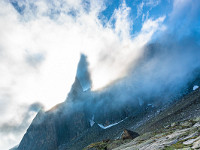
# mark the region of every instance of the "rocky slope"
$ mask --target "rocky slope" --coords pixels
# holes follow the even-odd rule
[[[125,141],[121,139],[103,141],[96,143],[94,143],[86,147],[85,150],[94,150],[105,149],[109,150],[110,149],[119,150],[123,149],[128,150],[157,150],[161,149],[166,150],[182,149],[189,150],[196,149],[200,149],[200,88],[190,94],[184,97],[173,105],[166,109],[162,112],[146,122],[142,125],[133,129],[141,135],[132,140],[127,140]]]
[[[110,149],[117,150],[139,150],[137,149],[144,150],[169,150],[180,149],[185,150],[200,149],[200,117],[198,117],[193,119],[177,122],[175,122],[163,128],[156,131],[148,132],[147,132],[140,136],[132,140],[122,140],[124,139],[110,140],[104,141],[91,144],[84,149],[85,150],[98,150],[103,149],[112,150]]]

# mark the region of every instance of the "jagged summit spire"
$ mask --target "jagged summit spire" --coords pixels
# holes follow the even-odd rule
[[[77,72],[76,75],[76,79],[77,77],[79,81],[83,90],[84,91],[85,91],[91,88],[91,84],[90,75],[88,71],[88,66],[87,57],[83,54],[81,54],[79,63],[78,64]]]
[[[84,91],[90,90],[91,86],[90,73],[89,75],[88,68],[87,57],[83,54],[81,54],[79,63],[78,64],[77,71],[76,75],[75,80],[68,95],[67,99],[72,99],[76,98],[81,95]]]

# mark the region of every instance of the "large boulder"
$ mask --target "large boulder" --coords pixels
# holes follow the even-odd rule
[[[125,129],[122,134],[121,137],[123,140],[128,139],[133,139],[139,136],[140,135],[136,132],[134,132],[130,130]]]

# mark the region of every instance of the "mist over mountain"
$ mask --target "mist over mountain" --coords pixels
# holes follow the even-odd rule
[[[147,52],[140,60],[133,72],[130,72],[130,75],[125,78],[118,81],[101,91],[93,91],[89,88],[86,89],[85,87],[90,87],[91,82],[89,73],[87,69],[88,65],[87,60],[85,55],[81,54],[74,83],[73,84],[65,102],[59,104],[47,112],[41,110],[37,115],[28,129],[17,149],[19,150],[30,149],[57,149],[61,150],[68,149],[81,149],[91,143],[108,138],[115,138],[119,135],[123,128],[132,126],[138,120],[135,118],[142,119],[142,123],[145,123],[144,116],[148,116],[153,113],[154,115],[172,102],[181,98],[191,92],[193,87],[194,82],[199,83],[199,68],[189,69],[185,68],[186,72],[189,70],[191,75],[186,77],[184,72],[178,79],[184,78],[184,83],[182,80],[176,81],[177,73],[171,74],[166,74],[171,76],[173,82],[165,82],[165,80],[161,78],[154,80],[153,75],[147,74],[151,77],[142,76],[142,74],[148,69],[144,66],[156,58],[160,61],[161,57],[164,63],[172,63],[167,61],[161,56],[166,55],[165,51],[157,51],[162,49],[162,45],[152,44],[146,48]],[[159,68],[159,64],[163,67],[169,67],[164,65],[161,63],[152,65],[150,69],[154,67]],[[139,84],[137,82],[138,78],[135,77],[140,77]],[[145,86],[143,86],[143,81],[145,81]],[[130,88],[130,84],[135,86]],[[176,67],[171,70],[177,69]],[[156,73],[160,73],[158,70]],[[149,77],[151,80],[147,80]]]
[[[12,0],[0,2],[0,63],[1,80],[0,85],[0,111],[2,115],[0,123],[0,150],[19,144],[18,149],[51,149],[81,149],[91,143],[107,139],[114,139],[120,136],[124,128],[134,130],[137,122],[144,123],[149,116],[156,116],[157,113],[179,101],[185,96],[197,90],[200,85],[200,10],[200,2],[196,0],[192,2],[188,0],[160,1],[145,0],[137,1],[105,1],[99,2],[92,0],[81,0],[75,1],[67,0],[49,1],[43,0],[39,2],[25,0],[21,1]]]

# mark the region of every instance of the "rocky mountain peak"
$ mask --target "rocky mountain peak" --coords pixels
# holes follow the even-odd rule
[[[86,56],[83,54],[81,54],[79,63],[78,64],[77,72],[76,74],[76,78],[78,79],[83,90],[84,91],[86,91],[90,89],[91,87],[91,83],[89,71],[88,72],[88,67],[87,56]]]
[[[89,75],[88,66],[87,57],[83,54],[81,54],[77,69],[75,80],[68,95],[67,99],[69,100],[72,99],[70,100],[76,99],[82,95],[84,93],[82,92],[89,91],[91,87],[90,73]]]

